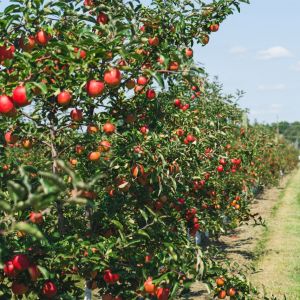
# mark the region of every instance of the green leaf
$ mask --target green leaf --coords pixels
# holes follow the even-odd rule
[[[26,198],[27,194],[27,192],[25,188],[20,184],[13,181],[9,181],[8,184],[8,191],[10,196],[13,200],[14,202],[18,202],[23,200]]]
[[[118,229],[123,230],[124,229],[123,225],[117,220],[113,220],[111,221]]]
[[[44,278],[45,279],[49,279],[50,277],[50,275],[47,269],[43,267],[38,265],[39,266],[37,266],[39,270]]]
[[[196,66],[192,66],[191,68],[190,66],[190,70],[195,72],[199,74],[205,74],[205,73],[204,69]]]
[[[173,185],[171,188],[173,192],[176,192],[177,188],[177,184],[174,178],[173,177],[169,177],[172,182],[172,186]]]
[[[148,69],[145,71],[150,74],[156,81],[163,90],[165,87],[164,81],[162,77],[162,74]]]
[[[27,166],[23,166],[21,167],[25,172],[32,173],[37,173],[38,172],[36,168],[32,166],[28,165]]]
[[[170,295],[169,298],[170,299],[174,298],[179,287],[179,286],[178,282],[176,282],[173,287]]]
[[[0,209],[5,211],[6,212],[10,212],[11,210],[11,205],[7,202],[3,200],[1,201],[0,202]]]
[[[8,14],[12,12],[20,12],[20,5],[14,4],[7,6],[4,11],[4,14]]]
[[[146,213],[144,213],[146,212],[141,209],[139,209],[140,212],[144,219],[145,219],[145,220],[147,224],[148,218],[148,217]]]
[[[32,84],[38,88],[40,91],[41,89],[42,94],[45,94],[43,95],[47,94],[47,86],[43,83],[36,82],[32,82]]]
[[[147,237],[150,241],[151,239],[151,238],[147,232],[145,230],[139,229],[137,232],[137,234]]]
[[[27,224],[29,223],[22,222],[18,222],[13,226],[14,230],[18,230],[23,231],[33,236],[34,236],[39,239],[45,239],[44,235],[42,233],[37,227],[38,226]]]
[[[39,174],[39,175],[43,177],[43,179],[42,181],[47,190],[48,191],[58,190],[56,189],[64,190],[65,188],[65,184],[63,180],[56,175],[52,173],[44,172],[40,171]]]

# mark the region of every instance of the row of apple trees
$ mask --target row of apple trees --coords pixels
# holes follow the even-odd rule
[[[2,65],[0,75],[0,168],[1,184],[0,259],[1,263],[0,298],[9,299],[14,296],[21,299],[82,299],[85,285],[104,299],[172,299],[185,290],[197,279],[209,284],[213,295],[222,299],[228,296],[234,299],[253,299],[254,290],[243,275],[219,262],[219,254],[214,248],[195,243],[195,237],[201,233],[214,237],[235,228],[250,218],[249,205],[255,188],[276,183],[282,171],[288,172],[296,166],[296,153],[288,144],[263,127],[247,125],[245,114],[237,105],[234,96],[224,96],[219,84],[209,81],[203,71],[194,64],[192,48],[195,42],[206,45],[223,20],[237,9],[244,0],[193,1],[153,0],[147,6],[140,1],[100,0],[71,1],[15,0],[0,14],[0,60]]]

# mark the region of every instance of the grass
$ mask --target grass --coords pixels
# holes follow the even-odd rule
[[[255,252],[257,256],[256,264],[258,269],[263,270],[254,275],[253,279],[259,286],[263,285],[268,293],[276,295],[279,299],[283,299],[286,294],[286,299],[293,300],[300,299],[300,184],[300,169],[298,172],[292,177],[287,186],[281,193],[276,204],[271,212],[270,219],[261,239],[257,245]]]
[[[253,263],[255,267],[258,263],[261,257],[265,254],[266,246],[270,236],[270,229],[268,225],[269,224],[266,224],[261,235],[261,237],[254,249],[254,255],[255,259]],[[283,201],[283,199],[285,195],[286,188],[290,185],[292,178],[289,178],[284,189],[281,191],[279,195],[276,203],[272,209],[270,215],[271,218],[275,218],[278,211]]]

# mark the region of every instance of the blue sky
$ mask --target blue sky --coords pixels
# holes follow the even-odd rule
[[[224,92],[233,93],[238,89],[245,91],[246,95],[240,101],[241,106],[250,109],[250,120],[256,119],[261,122],[275,122],[277,118],[281,120],[294,121],[300,120],[300,98],[298,90],[300,86],[300,43],[299,39],[300,33],[299,18],[300,0],[251,0],[251,4],[242,6],[241,13],[230,16],[221,26],[219,32],[212,34],[210,43],[204,47],[196,46],[194,50],[196,61],[204,65],[209,74],[217,76],[224,87]],[[5,0],[0,4],[0,10],[11,1]]]
[[[241,12],[229,17],[221,26],[220,31],[212,35],[211,42],[205,47],[196,47],[196,61],[203,63],[209,73],[218,76],[226,92],[234,92],[237,88],[245,91],[247,95],[239,102],[242,106],[250,109],[250,116],[252,120],[256,119],[261,122],[273,122],[277,119],[291,121],[300,120],[300,97],[298,93],[300,76],[300,43],[299,39],[300,29],[299,22],[300,0],[252,0],[250,5],[243,5]]]

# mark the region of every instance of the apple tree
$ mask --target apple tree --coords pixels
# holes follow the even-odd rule
[[[141,1],[99,0],[71,1],[15,0],[0,15],[0,59],[2,68],[0,74],[1,152],[2,234],[0,238],[3,267],[2,295],[6,300],[13,294],[29,298],[81,299],[85,285],[106,299],[164,299],[173,298],[197,279],[205,280],[220,299],[224,293],[243,300],[253,292],[245,279],[214,261],[217,254],[211,249],[197,245],[194,240],[195,235],[208,234],[213,238],[234,228],[249,217],[249,201],[252,197],[251,189],[259,184],[266,185],[276,180],[283,165],[287,171],[295,165],[291,148],[290,160],[276,161],[280,148],[270,133],[263,129],[246,126],[243,112],[234,102],[234,96],[224,96],[219,85],[208,80],[206,74],[193,61],[193,43],[208,44],[211,33],[218,31],[221,22],[246,0],[193,1],[153,0],[148,6]]]

